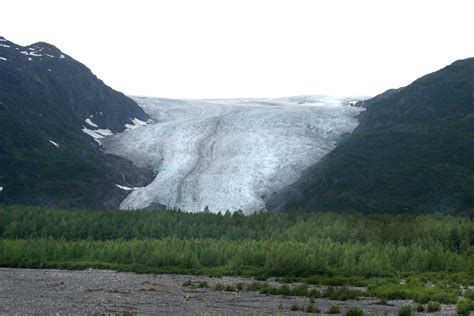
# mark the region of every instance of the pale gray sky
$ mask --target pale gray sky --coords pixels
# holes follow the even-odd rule
[[[137,0],[122,1],[118,0],[43,0],[39,1],[6,0],[1,3],[0,22],[0,34],[12,41],[24,45],[39,41],[49,42],[88,66],[100,78],[114,88],[128,94],[181,98],[267,97],[309,94],[373,95],[390,88],[406,85],[420,76],[438,69],[458,59],[474,56],[474,0],[397,0],[393,1],[369,0],[326,1],[310,0],[171,0],[167,1]]]

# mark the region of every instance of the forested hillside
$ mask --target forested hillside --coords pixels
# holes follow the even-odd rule
[[[127,193],[115,185],[139,186],[148,183],[152,177],[152,172],[135,167],[130,161],[116,156],[104,154],[98,143],[103,136],[126,130],[126,124],[134,124],[133,119],[147,120],[148,116],[133,100],[107,86],[86,67],[52,45],[45,43],[37,43],[27,46],[21,46],[0,37],[0,188],[0,202],[16,204],[44,205],[77,208],[116,208]]]
[[[314,166],[308,169],[299,181],[269,199],[266,206],[270,209],[293,211],[348,211],[355,210],[369,213],[392,212],[438,212],[474,215],[474,58],[457,61],[436,72],[426,75],[404,88],[389,91],[360,104],[368,109],[360,118],[360,125],[349,135],[342,140],[335,149]]]

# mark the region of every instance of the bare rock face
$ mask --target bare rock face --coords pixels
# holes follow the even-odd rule
[[[0,37],[0,185],[3,189],[0,195],[0,202],[6,203],[27,204],[84,208],[116,208],[127,193],[115,185],[140,186],[145,184],[153,177],[151,172],[135,166],[125,159],[104,154],[100,146],[101,139],[149,120],[148,116],[133,100],[107,86],[86,67],[52,45],[42,42],[26,46],[21,46]]]

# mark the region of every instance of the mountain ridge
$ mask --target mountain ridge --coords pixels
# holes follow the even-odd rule
[[[0,195],[0,202],[81,208],[116,208],[126,193],[115,185],[140,186],[151,180],[152,172],[142,168],[135,167],[130,161],[113,155],[105,154],[99,144],[102,137],[136,126],[136,122],[148,121],[149,117],[133,100],[107,86],[86,67],[52,45],[41,42],[26,46],[20,46],[0,36],[0,185],[4,188]]]
[[[404,88],[391,90],[359,104],[368,109],[359,116],[360,124],[350,135],[346,135],[336,148],[315,165],[308,169],[300,180],[274,195],[267,202],[267,208],[273,210],[327,211],[398,212],[444,212],[473,214],[474,206],[474,147],[472,143],[474,135],[474,57],[456,61],[450,65],[420,78]]]

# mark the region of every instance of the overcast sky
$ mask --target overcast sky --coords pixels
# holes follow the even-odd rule
[[[21,45],[26,45],[39,41],[49,42],[86,65],[110,86],[127,94],[182,98],[267,97],[315,94],[360,95],[375,95],[387,89],[406,85],[420,76],[438,69],[458,59],[474,56],[474,0],[375,1],[261,0],[180,0],[158,1],[154,0],[106,1],[43,0],[39,1],[7,0],[2,2],[0,14],[0,35]]]

